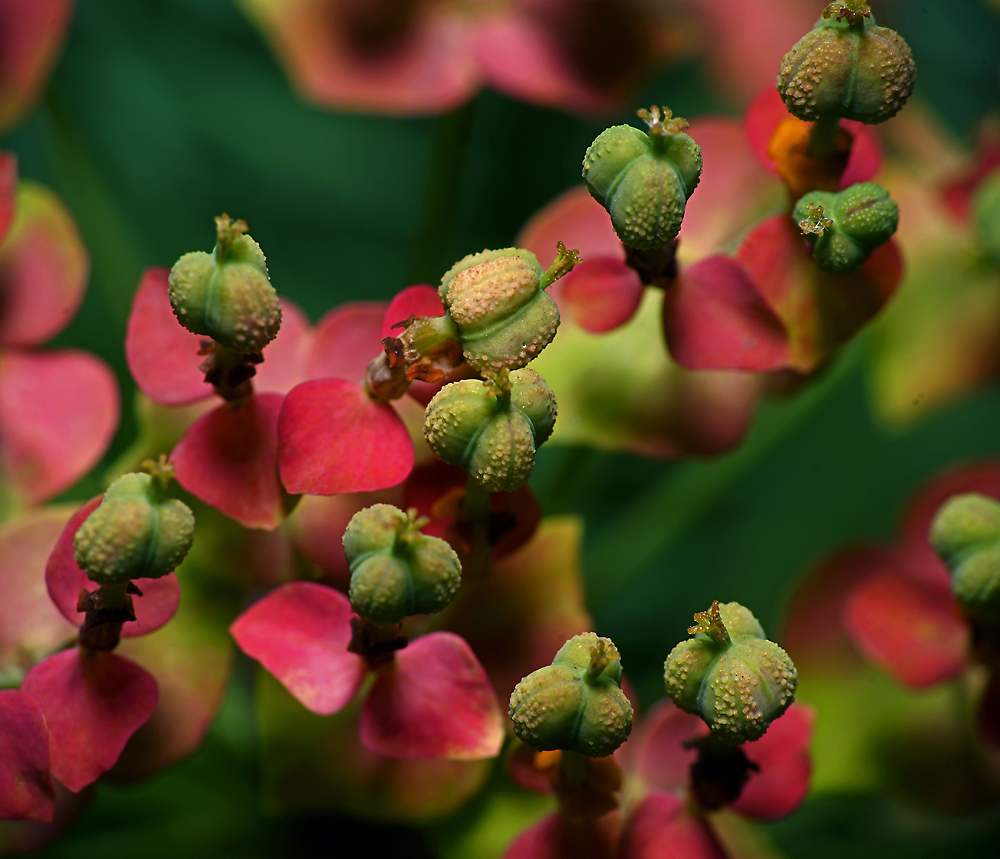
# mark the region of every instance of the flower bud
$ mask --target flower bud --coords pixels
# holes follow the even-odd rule
[[[611,754],[626,740],[632,729],[633,708],[620,687],[622,672],[618,650],[610,640],[589,632],[572,637],[560,648],[551,665],[536,670],[520,681],[511,695],[509,709],[515,733],[521,741],[539,751],[556,750],[573,751],[593,757],[603,757]]]
[[[791,703],[797,683],[797,672],[786,651],[765,638],[762,628],[749,610],[736,603],[720,605],[716,600],[709,611],[695,614],[696,625],[688,630],[695,638],[680,643],[670,653],[665,664],[666,692],[680,709],[701,717],[718,738],[733,745],[756,740],[763,736],[772,721],[782,715]]]
[[[535,450],[551,436],[556,416],[555,396],[540,375],[528,367],[509,374],[509,392],[495,384],[472,379],[451,383],[440,390],[429,403],[425,414],[424,433],[427,442],[438,457],[465,470],[482,486],[490,492],[512,492],[527,482],[533,469]]]
[[[814,259],[822,270],[835,275],[848,275],[859,269],[873,250],[890,239],[898,225],[898,206],[889,196],[888,191],[875,183],[860,183],[838,192],[813,191],[801,197],[794,209],[793,218],[814,248]]]
[[[909,46],[896,31],[876,25],[873,17],[842,10],[841,18],[823,17],[782,59],[777,82],[777,89],[789,112],[805,121],[850,119],[876,125],[894,116],[903,106],[912,92],[915,79],[915,67]]]
[[[974,493],[952,497],[940,508],[931,525],[930,540],[934,549],[951,571],[953,593],[961,605],[979,614],[996,615],[1000,609],[1000,503],[989,497]]]
[[[461,566],[455,551],[443,540],[422,534],[415,518],[388,504],[376,504],[355,514],[349,523],[342,539],[351,574],[349,596],[355,612],[377,624],[397,623],[410,615],[435,613],[446,607],[457,593],[461,578]]]
[[[74,559],[92,581],[102,584],[122,583],[139,578],[157,578],[172,572],[181,562],[193,544],[195,520],[191,510],[181,501],[163,497],[160,483],[149,474],[131,473],[119,478],[109,487],[101,503],[86,519],[76,533],[74,543]]]
[[[478,370],[518,369],[525,366],[553,340],[560,320],[558,308],[545,289],[574,266],[577,259],[573,251],[567,252],[561,244],[556,260],[548,272],[544,272],[532,252],[516,248],[484,251],[466,256],[445,273],[439,288],[439,295],[457,329],[465,360]]]
[[[590,194],[608,210],[616,234],[623,243],[639,250],[651,250],[665,247],[676,237],[680,229],[687,201],[699,182],[702,166],[701,148],[682,129],[688,127],[685,120],[672,118],[671,112],[664,108],[663,118],[655,106],[651,111],[640,111],[639,115],[646,120],[650,129],[648,134],[631,126],[621,125],[607,129],[598,136],[587,150],[583,164],[583,177]]]
[[[226,348],[241,354],[259,353],[277,334],[281,321],[281,310],[277,295],[268,278],[264,255],[256,242],[245,233],[247,225],[242,221],[232,222],[226,214],[217,218],[218,240],[213,253],[193,252],[184,255],[174,265],[169,276],[169,297],[174,312],[181,325],[193,333],[208,336]]]

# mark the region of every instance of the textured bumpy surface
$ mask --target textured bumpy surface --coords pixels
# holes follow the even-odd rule
[[[984,615],[996,615],[1000,610],[1000,504],[994,499],[974,492],[950,498],[938,512],[932,524],[930,534],[931,545],[952,572],[952,590],[957,600],[969,610]]]
[[[638,249],[649,250],[664,247],[676,237],[681,227],[687,200],[699,182],[702,166],[701,149],[687,134],[648,135],[632,126],[622,125],[610,128],[601,133],[587,150],[583,164],[583,177],[591,195],[608,210],[616,233],[622,242]]]
[[[860,268],[873,250],[890,239],[897,229],[899,216],[898,205],[890,199],[888,191],[875,183],[858,183],[838,193],[816,191],[805,195],[797,203],[792,217],[799,223],[809,218],[810,207],[822,206],[824,216],[832,222],[821,234],[807,233],[806,237],[814,246],[814,259],[823,270],[836,275],[847,275]]]
[[[853,26],[845,20],[822,19],[783,57],[776,86],[790,113],[803,120],[814,121],[822,118],[849,119],[871,124],[883,122],[896,114],[912,93],[916,71],[910,48],[902,37],[891,29],[876,26],[872,18]]]
[[[502,396],[492,387],[478,380],[464,380],[447,385],[438,392],[428,405],[425,416],[424,435],[435,454],[445,461],[463,468],[481,485],[491,492],[510,492],[525,484],[530,476],[534,463],[535,450],[551,435],[556,416],[555,396],[536,371],[526,368],[510,373],[511,392],[509,399]]]
[[[749,611],[735,602],[718,607],[730,639],[722,642],[700,632],[692,639],[678,644],[670,653],[665,664],[666,692],[682,710],[701,716],[716,736],[732,744],[751,742],[763,736],[771,722],[782,714],[792,702],[797,682],[797,672],[791,660],[782,648],[765,638],[759,624]]]
[[[532,252],[516,248],[509,248],[494,251],[486,250],[463,258],[446,273],[439,288],[439,294],[451,318],[457,326],[465,360],[478,369],[517,369],[525,366],[551,342],[559,325],[559,312],[556,304],[540,286],[542,270]]]
[[[598,758],[609,755],[627,739],[632,727],[633,707],[620,688],[621,666],[618,651],[612,642],[591,632],[573,637],[560,649],[551,665],[537,670],[520,681],[511,696],[509,710],[515,733],[524,743],[538,750],[568,750]],[[595,660],[599,660],[596,672],[591,670]]]
[[[229,349],[244,354],[259,352],[276,336],[281,322],[281,309],[277,295],[268,278],[264,255],[257,244],[248,236],[242,235],[235,239],[223,260],[217,253],[192,252],[182,256],[172,268],[169,278],[169,293],[171,305],[180,324],[193,333],[207,336]]]
[[[388,504],[378,504],[358,512],[350,521],[344,535],[344,548],[351,571],[350,596],[352,606],[356,613],[377,623],[395,623],[410,615],[435,613],[446,607],[454,598],[461,582],[461,567],[457,554],[444,540],[421,534],[407,514]]]
[[[179,499],[162,499],[151,475],[144,474],[127,474],[115,481],[107,491],[101,504],[83,523],[76,535],[74,543],[74,559],[93,581],[103,584],[128,581],[139,578],[158,578],[174,570],[187,554],[193,542],[195,521],[192,512]]]

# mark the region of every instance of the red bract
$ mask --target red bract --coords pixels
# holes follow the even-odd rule
[[[504,736],[500,713],[485,673],[464,641],[450,633],[431,633],[394,652],[391,659],[373,668],[367,660],[347,649],[352,639],[352,612],[348,599],[339,592],[314,583],[298,582],[281,587],[252,606],[230,628],[241,650],[262,663],[303,705],[320,714],[333,714],[346,707],[369,673],[377,675],[362,711],[361,740],[369,749],[391,757],[444,758],[455,760],[472,760],[497,755]]]
[[[447,3],[440,0],[281,0],[244,0],[246,11],[268,38],[298,88],[307,97],[323,106],[393,113],[434,113],[451,109],[469,98],[482,84],[490,84],[507,93],[532,102],[587,111],[604,110],[619,102],[662,50],[664,36],[656,20],[617,0],[594,0],[583,5],[570,0],[517,0],[508,4]]]
[[[77,610],[80,589],[93,590],[96,585],[76,562],[74,556],[74,538],[82,523],[100,504],[103,496],[98,496],[85,504],[70,517],[53,548],[45,569],[45,582],[52,601],[67,620],[78,627],[83,621],[84,613]],[[134,582],[143,594],[131,597],[137,621],[123,624],[121,632],[122,638],[148,634],[161,627],[175,615],[179,604],[180,589],[174,573],[155,579],[138,579]]]
[[[51,192],[30,182],[21,182],[16,194],[16,215],[5,235],[0,232],[0,282],[3,286],[3,310],[0,319],[0,464],[20,501],[35,505],[70,486],[101,457],[117,425],[119,407],[117,385],[111,371],[97,358],[74,349],[40,354],[26,351],[55,335],[69,323],[83,296],[89,264],[74,222],[60,201]],[[13,160],[6,156],[0,163],[0,224],[10,219]]]
[[[116,762],[129,737],[150,717],[159,698],[155,680],[141,667],[112,653],[92,654],[74,648],[58,653],[35,666],[25,677],[20,690],[41,705],[49,731],[51,774],[71,790],[77,792],[93,782]]]
[[[55,794],[49,771],[49,745],[48,730],[41,706],[22,691],[0,690],[0,820],[30,820],[52,821],[55,808]]]
[[[0,0],[0,131],[4,131],[18,121],[34,103],[55,60],[70,20],[74,4],[73,0],[33,0],[27,4],[19,0]]]

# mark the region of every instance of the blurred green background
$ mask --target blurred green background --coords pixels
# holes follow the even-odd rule
[[[212,217],[222,211],[246,219],[266,252],[274,285],[314,319],[345,299],[387,298],[409,283],[435,281],[455,259],[484,247],[507,246],[529,215],[578,180],[582,153],[605,124],[519,103],[489,90],[458,111],[438,118],[392,119],[325,112],[298,99],[259,36],[228,0],[80,0],[62,56],[39,105],[0,145],[18,155],[21,175],[52,185],[72,210],[92,257],[92,277],[83,310],[53,345],[75,345],[97,352],[115,368],[124,391],[124,417],[108,463],[132,441],[136,428],[121,342],[132,294],[146,266],[168,266],[183,252],[212,247]],[[688,626],[691,615],[715,598],[740,601],[753,609],[768,631],[776,627],[791,584],[826,553],[849,542],[892,535],[902,503],[929,475],[949,464],[1000,452],[1000,389],[991,387],[899,433],[880,427],[871,415],[863,372],[867,345],[864,334],[810,388],[763,406],[750,437],[738,451],[711,462],[661,463],[573,448],[543,448],[533,482],[547,513],[577,513],[586,519],[585,573],[597,631],[614,639],[644,705],[660,698],[662,659]],[[204,751],[151,783],[131,789],[98,786],[96,800],[69,836],[46,850],[44,856],[172,855],[179,849],[192,856],[422,856],[453,842],[461,821],[434,823],[425,834],[320,815],[268,818],[259,811],[248,671],[241,670]],[[995,856],[1000,820],[996,810],[949,818],[871,792],[825,792],[768,833],[789,857]],[[980,118],[1000,105],[1000,15],[978,0],[897,1],[880,18],[905,33],[919,67],[918,95],[959,138],[969,142]],[[659,73],[613,121],[628,122],[638,104],[665,103],[685,117],[734,108],[712,89],[695,57]],[[96,477],[69,494],[80,499],[94,492]]]

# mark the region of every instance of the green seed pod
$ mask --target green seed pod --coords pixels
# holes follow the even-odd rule
[[[876,25],[873,17],[842,10],[840,19],[823,17],[782,59],[776,87],[790,113],[805,121],[850,119],[876,125],[894,116],[912,94],[916,72],[909,46],[896,31]]]
[[[420,533],[420,521],[389,504],[377,504],[354,514],[342,539],[351,574],[349,595],[356,614],[379,624],[396,623],[411,615],[436,613],[446,607],[457,593],[461,578],[461,566],[457,555],[446,541]]]
[[[931,525],[930,540],[934,549],[951,571],[953,593],[961,605],[973,612],[987,616],[1000,615],[1000,502],[983,495],[971,493],[952,497],[940,508]]]
[[[889,198],[888,191],[875,183],[858,183],[838,192],[813,191],[799,199],[792,216],[814,248],[814,259],[822,270],[835,275],[848,275],[859,269],[874,249],[889,240],[897,228],[899,213],[897,204]]]
[[[544,273],[533,252],[516,248],[485,251],[467,256],[455,264],[443,277],[438,291],[450,318],[456,326],[466,362],[480,371],[523,368],[553,340],[560,321],[558,307],[545,289],[579,262],[575,251],[569,251],[560,243],[556,259],[548,271]]]
[[[424,436],[436,455],[444,461],[461,467],[489,492],[510,492],[525,484],[532,473],[536,449],[551,435],[556,415],[555,396],[540,375],[529,367],[509,374],[509,392],[494,384],[470,379],[449,384],[440,390],[429,403],[425,415]]]
[[[101,584],[123,583],[137,578],[157,578],[168,574],[179,566],[193,543],[195,519],[189,508],[180,500],[164,498],[159,482],[149,474],[131,473],[119,478],[109,487],[101,503],[86,519],[76,533],[74,543],[74,558],[91,580]]]
[[[665,664],[665,681],[668,695],[682,710],[700,716],[720,740],[735,745],[759,739],[766,731],[772,721],[782,715],[791,703],[797,683],[797,672],[786,651],[765,638],[762,628],[749,610],[736,603],[720,605],[716,600],[709,611],[695,614],[697,624],[688,630],[695,638],[680,643],[670,653]]]
[[[702,168],[701,148],[682,129],[688,127],[685,120],[672,118],[671,112],[664,107],[664,117],[655,106],[651,111],[639,111],[639,115],[647,121],[650,129],[648,134],[631,126],[621,125],[607,129],[598,136],[587,150],[583,164],[583,177],[590,194],[608,210],[616,234],[623,243],[639,250],[651,250],[665,247],[676,237],[680,229],[687,201],[699,182]]]
[[[973,222],[980,242],[987,256],[995,266],[1000,266],[1000,168],[988,175],[977,188],[972,201]]]
[[[620,687],[622,673],[619,652],[610,640],[589,632],[573,637],[560,648],[551,665],[536,670],[520,681],[511,695],[509,709],[515,733],[521,741],[539,751],[554,750],[573,751],[593,757],[603,757],[611,754],[626,740],[632,729],[633,707]]]
[[[277,295],[268,278],[264,255],[255,241],[245,234],[246,224],[242,221],[232,222],[225,214],[217,218],[218,241],[213,253],[193,252],[184,255],[174,265],[169,276],[169,296],[173,310],[180,324],[193,333],[208,336],[224,347],[240,354],[259,353],[277,334],[281,321],[281,310]]]

